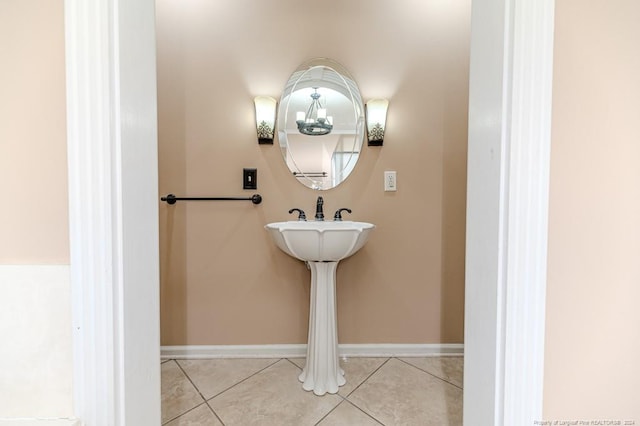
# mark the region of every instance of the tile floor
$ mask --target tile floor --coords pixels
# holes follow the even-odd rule
[[[424,358],[351,358],[340,360],[347,382],[336,395],[328,394],[320,397],[303,390],[297,378],[305,361],[299,358],[273,359],[245,359],[169,360],[162,363],[162,424],[168,426],[196,425],[201,426],[247,426],[251,425],[334,426],[402,425],[417,426],[462,425],[462,397],[463,357],[428,357]]]

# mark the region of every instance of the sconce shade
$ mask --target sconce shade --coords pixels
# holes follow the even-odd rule
[[[389,102],[385,99],[372,99],[366,103],[367,130],[368,140],[368,146],[382,146],[383,144],[387,111]]]
[[[274,98],[266,96],[258,96],[254,98],[256,117],[256,125],[258,140],[259,144],[273,144],[275,124],[276,108],[277,101]]]

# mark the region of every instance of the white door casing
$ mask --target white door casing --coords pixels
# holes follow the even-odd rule
[[[86,425],[160,425],[160,420],[158,203],[155,32],[155,5],[153,0],[65,0],[65,21],[70,242],[74,371],[74,403],[76,416]]]
[[[472,11],[469,117],[465,306],[464,425],[527,425],[542,419],[544,340],[550,135],[554,13],[554,0],[474,0]]]

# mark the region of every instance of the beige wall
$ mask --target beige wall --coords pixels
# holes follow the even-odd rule
[[[391,99],[384,147],[365,148],[356,171],[339,187],[322,193],[327,213],[344,206],[354,209],[351,218],[378,225],[369,242],[357,255],[342,262],[338,270],[338,312],[341,343],[459,343],[463,341],[465,195],[470,1],[403,0],[398,2],[375,0],[308,2],[303,6],[297,1],[261,2],[242,0],[187,2],[157,1],[160,192],[194,196],[239,196],[253,193],[242,190],[242,167],[258,168],[258,191],[265,199],[258,207],[248,202],[184,203],[160,207],[162,335],[163,345],[302,343],[306,341],[309,288],[309,273],[303,264],[278,251],[262,227],[268,222],[288,220],[288,209],[299,206],[312,215],[318,193],[300,185],[287,171],[277,146],[257,145],[252,98],[258,94],[279,97],[287,78],[299,64],[314,57],[329,57],[343,64],[354,76],[365,100],[378,96]],[[384,170],[397,170],[398,192],[383,193]]]
[[[556,20],[551,175],[549,253],[544,405],[545,417],[551,419],[624,419],[640,421],[640,309],[640,177],[640,25],[640,3],[636,0],[556,0]]]
[[[15,419],[72,417],[72,388],[71,299],[70,295],[65,114],[64,23],[64,2],[47,0],[1,0],[0,5],[0,49],[2,61],[0,68],[0,183],[2,199],[0,209],[0,329],[0,417],[8,424],[17,424]]]
[[[2,190],[2,205],[0,211],[0,234],[2,238],[0,245],[0,264],[57,264],[69,262],[68,234],[65,99],[63,1],[3,0],[0,4],[0,43],[3,63],[0,67],[0,179]]]

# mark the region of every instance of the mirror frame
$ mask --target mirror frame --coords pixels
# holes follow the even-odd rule
[[[329,190],[344,182],[355,168],[364,145],[365,135],[365,108],[360,91],[354,79],[345,67],[333,60],[326,58],[314,58],[300,65],[287,80],[279,103],[277,123],[278,139],[284,162],[296,179],[306,187],[317,190]],[[291,132],[290,113],[290,107],[293,95],[297,91],[316,87],[322,89],[329,89],[343,95],[350,104],[354,115],[350,119],[354,122],[353,137],[353,142],[341,147],[336,146],[329,159],[331,166],[331,173],[324,172],[321,167],[316,170],[304,170],[298,166],[298,162],[292,153],[289,139],[287,134]],[[323,138],[323,135],[302,136],[307,138]],[[322,69],[320,78],[314,77],[313,73],[318,73],[318,69]],[[335,161],[338,156],[343,161]],[[338,169],[334,166],[338,164],[342,165]]]

